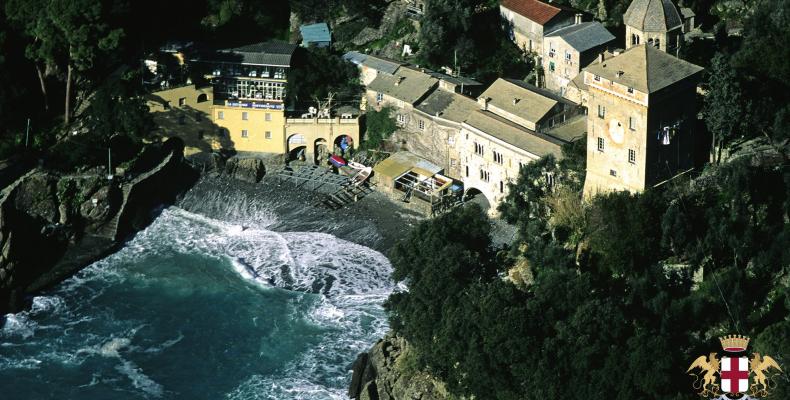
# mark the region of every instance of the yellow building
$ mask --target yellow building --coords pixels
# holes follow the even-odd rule
[[[202,71],[210,85],[203,87],[188,85],[158,91],[149,95],[149,107],[163,136],[178,136],[185,140],[189,153],[226,149],[242,153],[288,154],[290,159],[301,157],[314,161],[345,143],[354,148],[359,144],[359,122],[358,113],[346,111],[332,118],[325,110],[319,119],[318,112],[295,118],[286,116],[285,105],[287,79],[296,46],[283,42],[272,41],[235,48],[197,54],[189,60],[197,71]]]
[[[694,129],[696,118],[695,98],[696,86],[702,68],[674,57],[652,46],[643,45],[633,47],[619,55],[592,65],[584,70],[583,77],[588,93],[588,114],[587,171],[584,191],[586,197],[602,191],[614,190],[641,191],[692,167],[695,144],[701,139]]]

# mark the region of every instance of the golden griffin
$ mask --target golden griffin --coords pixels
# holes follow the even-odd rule
[[[719,338],[725,354],[717,359],[717,353],[712,352],[707,356],[702,355],[695,359],[686,372],[695,378],[693,385],[694,390],[701,396],[707,398],[720,398],[724,395],[733,395],[737,398],[744,394],[753,397],[765,397],[775,386],[775,382],[771,380],[783,371],[777,362],[770,356],[753,353],[751,359],[745,356],[750,339],[736,334]]]

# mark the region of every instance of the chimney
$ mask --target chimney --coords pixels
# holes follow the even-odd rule
[[[492,98],[486,97],[479,97],[478,100],[479,105],[480,105],[482,110],[487,111],[488,107],[488,104],[491,99]]]
[[[624,75],[624,71],[620,70],[616,72],[616,74],[619,79],[622,75]]]
[[[598,62],[602,64],[605,59],[605,52],[601,52],[598,57]]]
[[[514,98],[513,100],[513,104],[514,106],[518,104],[517,103],[521,100],[517,98]]]
[[[582,14],[580,13],[576,13],[575,16],[575,24],[581,24],[582,22]]]
[[[398,77],[395,83],[395,86],[397,86],[406,78],[401,76],[402,77]]]

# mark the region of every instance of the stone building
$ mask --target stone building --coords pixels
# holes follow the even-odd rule
[[[626,49],[643,44],[655,47],[676,56],[683,41],[683,21],[676,7],[671,0],[633,0],[623,16],[624,24],[626,28],[625,36],[626,44]]]
[[[549,2],[545,2],[538,0],[501,0],[500,5],[500,12],[503,19],[507,21],[510,33],[510,38],[522,49],[540,56],[544,53],[543,45],[545,34],[581,21],[582,16],[581,11],[565,6]]]
[[[547,34],[544,39],[543,67],[545,78],[545,88],[563,94],[570,81],[578,75],[582,69],[592,63],[601,52],[605,51],[615,38],[600,22],[582,22],[559,29]]]
[[[695,96],[697,84],[702,68],[667,54],[651,46],[643,44],[632,47],[621,54],[591,65],[583,71],[583,80],[588,92],[587,153],[587,171],[584,191],[586,196],[609,190],[641,191],[692,167],[694,146],[699,140],[700,132],[695,132],[696,112]]]
[[[471,112],[461,126],[461,132],[455,144],[461,163],[461,177],[467,194],[481,193],[491,206],[490,213],[495,214],[495,207],[507,196],[508,184],[517,178],[521,166],[549,154],[561,158],[561,146],[583,136],[586,128],[584,112],[579,106],[554,94],[517,80],[499,79],[478,98],[478,110]]]

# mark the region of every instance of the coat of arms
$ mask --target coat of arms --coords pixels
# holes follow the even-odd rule
[[[782,372],[777,362],[770,356],[763,356],[758,353],[752,353],[751,359],[747,358],[746,350],[750,340],[747,336],[731,335],[719,338],[724,352],[721,358],[717,358],[717,353],[712,352],[707,356],[700,356],[691,365],[687,371],[695,378],[693,386],[700,396],[724,400],[735,399],[753,399],[767,396],[770,390],[774,388],[772,379]]]

